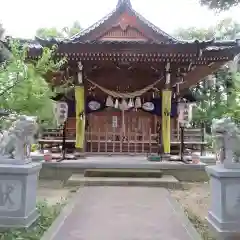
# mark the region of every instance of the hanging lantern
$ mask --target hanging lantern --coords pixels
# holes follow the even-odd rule
[[[180,101],[178,104],[178,119],[179,123],[184,123],[185,117],[184,119],[184,114],[186,106],[186,103],[184,101]]]
[[[114,105],[114,108],[118,109],[119,107],[119,100],[117,98]]]
[[[139,98],[138,96],[135,101],[135,108],[137,109],[142,107],[141,100],[140,96]]]
[[[128,109],[128,105],[125,99],[122,99],[122,101],[119,107],[120,107],[120,109],[124,111]]]
[[[134,106],[133,100],[131,99],[129,99],[128,106],[128,108],[133,108]]]
[[[114,105],[113,100],[111,96],[108,96],[106,100],[106,106],[109,107],[113,107]]]

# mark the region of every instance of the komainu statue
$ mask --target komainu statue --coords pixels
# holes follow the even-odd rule
[[[215,141],[215,148],[217,152],[218,159],[222,164],[224,161],[233,162],[240,162],[240,130],[234,122],[229,118],[223,118],[221,119],[217,119],[213,120],[212,129],[212,134]]]
[[[19,161],[25,161],[28,159],[30,159],[31,145],[34,141],[34,137],[36,134],[38,128],[37,125],[36,117],[26,116],[19,116],[18,118],[12,125],[8,130],[4,131],[3,132],[0,137],[0,163],[1,161],[1,157],[6,159],[7,158],[13,158]]]

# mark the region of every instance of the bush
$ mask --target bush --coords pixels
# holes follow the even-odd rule
[[[40,240],[44,233],[51,225],[55,219],[59,214],[63,205],[64,204],[58,204],[51,206],[49,205],[45,202],[41,202],[37,205],[40,216],[36,222],[30,227],[27,229],[12,229],[5,231],[0,232],[0,240]]]
[[[34,151],[38,150],[38,144],[32,144],[31,147],[31,152],[36,152]]]

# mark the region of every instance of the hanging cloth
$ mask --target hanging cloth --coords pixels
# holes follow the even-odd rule
[[[84,90],[84,86],[75,86],[75,92],[76,110],[76,142],[75,147],[78,148],[83,149],[84,145],[85,129],[85,113],[84,115],[85,108],[84,110],[85,103]]]
[[[115,97],[113,98],[130,99],[135,98],[142,95],[150,90],[156,86],[164,77],[162,77],[153,83],[140,90],[138,90],[134,92],[126,93],[122,93],[115,91],[110,90],[103,87],[99,85],[93,81],[89,79],[86,78],[86,80],[92,84],[97,87],[105,93],[110,96]]]
[[[170,154],[170,134],[171,136],[170,130],[170,121],[171,105],[172,91],[168,90],[163,90],[162,93],[162,135],[163,149],[165,154]]]

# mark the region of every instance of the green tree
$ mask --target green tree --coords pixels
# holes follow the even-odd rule
[[[240,0],[200,0],[200,3],[203,5],[207,6],[211,9],[220,10],[227,10],[234,6],[238,5],[240,2]]]
[[[39,28],[36,32],[36,36],[40,37],[41,38],[57,38],[55,37],[63,38],[64,36],[62,32],[57,30],[57,28],[53,27],[51,28]]]
[[[2,25],[1,23],[0,26],[0,64],[6,60],[7,59],[9,59],[11,53],[10,52],[7,48],[4,43],[4,34],[5,30]]]
[[[233,19],[229,18],[225,18],[217,23],[216,26],[212,26],[208,28],[198,28],[192,27],[184,29],[182,28],[177,30],[174,34],[174,35],[180,39],[187,40],[192,40],[196,39],[201,40],[209,40],[213,39],[220,40],[229,40],[236,39],[240,34],[240,24],[234,21]]]
[[[82,28],[81,27],[80,23],[77,21],[76,20],[70,28],[69,27],[65,27],[64,26],[63,31],[67,37],[70,37],[80,32]]]
[[[199,100],[196,107],[193,113],[193,120],[192,124],[199,127],[203,121],[205,123],[207,128],[210,132],[211,123],[214,118],[219,118],[223,116],[230,116],[239,122],[240,116],[239,94],[240,80],[239,73],[232,73],[230,66],[225,66],[210,76],[202,80],[197,86],[192,88],[191,90]],[[231,39],[235,39],[240,31],[240,25],[229,18],[222,20],[215,26],[205,29],[187,28],[189,29],[179,29],[176,33],[177,36],[182,39],[190,39],[209,40],[215,38],[220,40]]]
[[[4,36],[4,33],[5,31],[1,23],[0,24],[0,40],[3,40]]]
[[[77,21],[76,21],[71,25],[73,26],[67,27],[62,28],[64,29],[59,30],[55,27],[49,28],[41,28],[36,31],[36,36],[43,38],[59,38],[70,37],[81,31],[81,27],[79,22]]]
[[[53,56],[55,49],[44,48],[42,54],[38,60],[29,62],[27,59],[27,47],[21,47],[19,43],[12,41],[10,41],[11,52],[12,54],[11,58],[0,65],[0,108],[5,109],[17,114],[24,114],[37,116],[41,120],[52,122],[54,118],[53,113],[53,104],[51,97],[55,94],[52,90],[52,88],[45,78],[46,73],[58,71],[65,63],[65,59],[58,61],[53,61]]]

